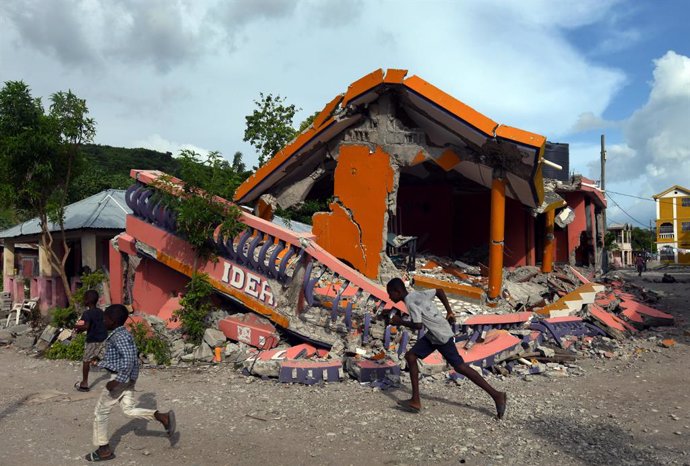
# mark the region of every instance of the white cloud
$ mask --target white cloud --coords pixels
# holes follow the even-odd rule
[[[148,141],[152,134],[222,151],[226,155],[242,150],[249,166],[257,162],[254,151],[242,140],[246,115],[250,113],[259,92],[279,93],[304,110],[301,118],[319,109],[356,79],[379,67],[406,68],[499,122],[546,135],[553,140],[563,139],[586,111],[600,116],[625,79],[622,72],[591,61],[568,41],[565,31],[604,21],[618,2],[609,0],[557,3],[545,0],[525,2],[432,2],[296,1],[264,0],[257,2],[206,0],[133,1],[79,0],[50,2],[51,8],[36,0],[20,3],[0,2],[0,80],[24,79],[38,96],[69,88],[85,99],[98,123],[97,142],[113,145],[126,145],[128,141]],[[55,24],[54,18],[75,26],[61,32],[42,26]]]
[[[180,143],[168,140],[158,134],[153,134],[142,140],[135,141],[128,146],[135,148],[144,148],[154,150],[161,152],[169,152],[175,156],[179,155],[180,151],[184,150],[188,150],[196,152],[205,157],[209,152],[209,150],[187,143]]]
[[[609,128],[615,128],[620,127],[621,123],[620,121],[606,120],[598,116],[591,112],[586,112],[579,115],[577,121],[571,130],[576,133]]]
[[[633,113],[623,124],[624,144],[614,145],[608,148],[607,177],[618,182],[642,181],[648,182],[652,193],[657,193],[675,184],[689,186],[690,180],[690,58],[671,51],[654,61],[655,65],[649,99],[644,105]]]

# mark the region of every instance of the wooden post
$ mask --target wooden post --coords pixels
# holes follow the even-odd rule
[[[553,271],[554,251],[554,238],[555,210],[553,209],[545,212],[546,218],[545,237],[542,264],[542,273],[549,273]]]
[[[489,274],[488,295],[489,299],[494,299],[498,297],[501,292],[502,282],[505,223],[505,179],[496,177],[492,180],[491,197],[490,227],[489,262]]]

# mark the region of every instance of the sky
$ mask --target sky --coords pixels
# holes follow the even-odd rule
[[[53,92],[70,89],[85,101],[97,123],[96,143],[127,147],[143,147],[176,153],[183,147],[200,151],[217,150],[229,158],[239,149],[250,167],[257,162],[257,154],[243,139],[246,115],[251,113],[261,92],[279,94],[301,109],[295,124],[325,105],[353,81],[378,68],[405,68],[498,122],[545,135],[550,141],[570,143],[570,170],[599,180],[600,134],[606,134],[607,152],[606,186],[609,197],[608,221],[646,227],[656,214],[651,196],[675,184],[690,188],[690,30],[690,0],[471,1],[347,0],[5,0],[0,3],[0,81],[22,80],[46,103]]]

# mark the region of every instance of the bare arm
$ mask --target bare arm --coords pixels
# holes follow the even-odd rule
[[[417,323],[410,321],[404,321],[401,316],[397,314],[390,319],[390,324],[398,326],[402,326],[407,327],[413,330],[420,330],[422,327],[422,323]]]

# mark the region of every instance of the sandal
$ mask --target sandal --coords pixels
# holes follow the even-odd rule
[[[87,387],[83,387],[80,382],[76,382],[73,387],[77,390],[81,392],[89,392],[91,388]]]
[[[107,461],[111,460],[115,458],[115,455],[116,454],[112,453],[108,456],[103,457],[98,453],[98,449],[85,456],[86,461],[93,462]]]

